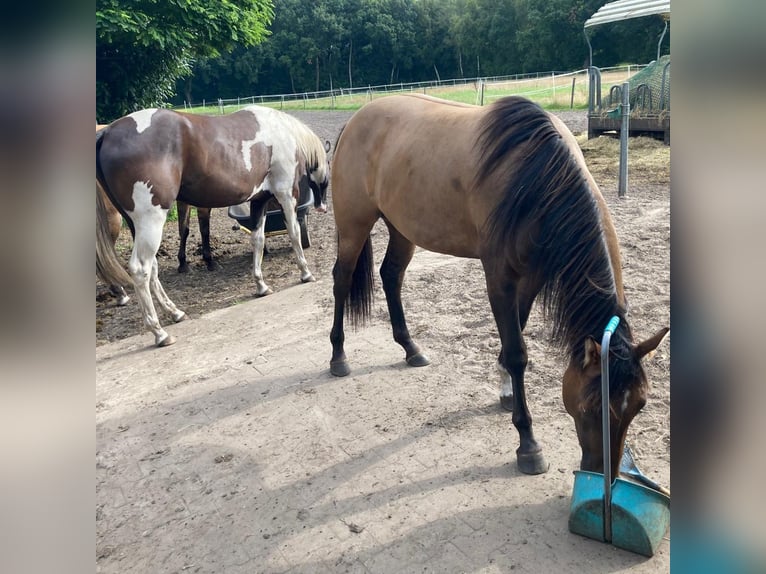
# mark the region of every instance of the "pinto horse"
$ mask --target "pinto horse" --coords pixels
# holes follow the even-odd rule
[[[576,140],[561,121],[530,101],[517,97],[504,98],[486,107],[468,106],[417,95],[383,97],[364,106],[348,121],[337,143],[331,171],[338,241],[334,277],[334,318],[330,337],[332,345],[331,373],[343,377],[350,372],[344,349],[344,310],[355,325],[364,323],[371,313],[373,275],[370,231],[381,216],[389,229],[389,243],[380,270],[395,341],[403,347],[408,365],[421,366],[430,363],[408,332],[401,300],[403,276],[417,246],[449,255],[481,259],[489,299],[502,344],[497,366],[501,374],[501,405],[513,411],[512,419],[521,439],[516,458],[520,471],[531,475],[549,469],[533,431],[524,388],[527,353],[522,333],[534,301],[539,294],[552,326],[553,339],[568,353],[569,364],[563,376],[563,400],[574,421],[582,452],[581,469],[603,472],[599,340],[612,315],[622,319],[611,340],[610,363],[612,472],[615,477],[629,424],[646,402],[648,384],[640,360],[659,344],[669,329],[663,329],[645,342],[634,344],[626,313],[617,236],[606,203],[588,170]]]
[[[97,179],[112,202],[125,217],[134,234],[134,244],[128,267],[130,279],[117,261],[114,249],[108,250],[103,201],[98,201],[99,227],[98,242],[104,246],[96,255],[110,258],[100,266],[111,284],[132,280],[145,324],[154,335],[156,346],[170,345],[176,340],[161,327],[152,298],[153,294],[163,310],[177,323],[187,317],[166,295],[158,278],[157,253],[168,211],[176,199],[201,208],[229,207],[249,200],[256,224],[252,234],[256,295],[261,296],[272,292],[264,281],[261,266],[265,238],[264,227],[266,207],[270,197],[276,198],[283,210],[287,228],[303,282],[313,281],[301,245],[296,209],[300,178],[307,174],[317,210],[324,211],[329,171],[327,156],[329,149],[308,127],[288,114],[258,106],[251,106],[230,115],[212,117],[158,109],[148,109],[132,113],[112,123],[96,136],[96,163]]]
[[[189,233],[189,222],[190,206],[183,202],[177,201],[179,235],[180,241],[178,256],[179,265],[178,273],[188,272],[189,268],[186,257],[186,245]],[[113,244],[117,241],[122,228],[123,217],[119,211],[109,200],[97,179],[96,183],[97,194],[101,195],[106,213],[106,220],[110,237]],[[201,235],[203,259],[206,263],[209,270],[213,270],[216,265],[212,258],[210,243],[210,209],[197,208],[198,220]],[[125,289],[125,285],[117,284],[109,284],[109,291],[117,300],[117,306],[124,306],[130,301]],[[97,276],[107,283],[104,277],[97,257]],[[107,124],[96,124],[96,133],[106,128]]]

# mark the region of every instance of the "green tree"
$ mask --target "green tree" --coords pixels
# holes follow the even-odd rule
[[[501,75],[518,72],[520,66],[517,55],[516,44],[517,25],[516,12],[513,0],[456,0],[450,26],[451,32],[457,51],[461,77],[468,77]]]
[[[200,58],[213,58],[231,50],[238,45],[251,46],[265,40],[273,15],[273,0],[241,0],[234,2],[227,0],[96,0],[97,120],[103,122],[145,107],[160,105],[173,95],[177,80],[189,74],[194,60]]]

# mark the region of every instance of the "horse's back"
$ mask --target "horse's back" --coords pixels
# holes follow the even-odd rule
[[[168,210],[176,198],[199,207],[225,207],[246,200],[270,172],[270,147],[256,140],[258,125],[252,113],[241,111],[223,116],[207,116],[162,109],[146,109],[125,116],[115,121],[104,131],[98,161],[105,178],[128,210],[132,208],[131,189],[136,182],[151,182],[152,194],[160,199],[162,207]]]
[[[361,210],[380,213],[409,240],[429,250],[471,257],[478,257],[479,228],[488,214],[489,206],[473,199],[476,192],[473,184],[476,153],[474,146],[481,117],[481,107],[459,105],[421,95],[399,95],[377,99],[361,108],[348,122],[338,143],[333,162],[333,201],[343,207],[335,210],[336,219],[342,227],[347,217],[352,222]]]

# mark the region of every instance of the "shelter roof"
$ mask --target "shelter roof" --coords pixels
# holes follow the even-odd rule
[[[670,16],[670,0],[619,0],[605,4],[592,17],[585,22],[584,28],[587,28],[602,24],[657,14],[663,14],[667,20]]]

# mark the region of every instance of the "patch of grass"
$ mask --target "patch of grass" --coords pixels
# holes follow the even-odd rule
[[[330,110],[355,111],[373,99],[399,93],[421,93],[444,99],[475,105],[481,103],[481,88],[478,82],[450,86],[392,89],[387,91],[357,92],[329,97],[318,98],[305,96],[294,99],[268,100],[257,97],[243,98],[240,104],[228,104],[221,107],[213,105],[186,108],[186,112],[213,115],[231,113],[253,103],[287,111],[326,111]],[[548,110],[587,109],[588,75],[583,73],[575,76],[543,76],[536,78],[512,80],[484,84],[484,105],[500,98],[513,95],[525,96]],[[608,97],[611,86],[622,84],[634,71],[627,68],[623,70],[602,73],[602,98]],[[574,96],[571,84],[574,77]]]

